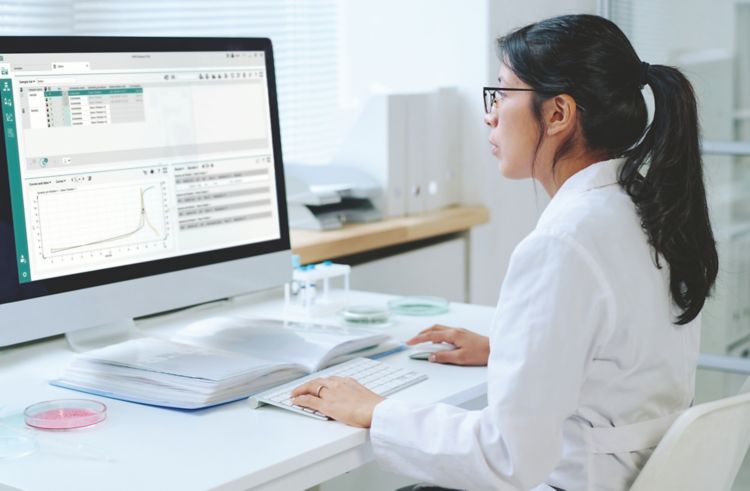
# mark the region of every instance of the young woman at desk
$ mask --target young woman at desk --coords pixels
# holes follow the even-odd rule
[[[622,32],[610,21],[590,15],[556,17],[521,28],[498,40],[502,61],[498,88],[485,88],[485,102],[492,149],[504,177],[536,179],[552,198],[533,231],[513,251],[489,338],[461,329],[433,326],[410,341],[453,342],[459,349],[442,353],[433,361],[463,365],[488,365],[488,407],[478,412],[441,404],[418,404],[382,398],[347,379],[318,379],[296,389],[297,402],[355,426],[369,427],[377,459],[388,468],[438,485],[469,489],[522,490],[626,490],[676,415],[692,404],[699,343],[699,314],[717,276],[718,260],[706,205],[694,94],[688,80],[675,68],[642,62]],[[649,127],[642,89],[649,85],[655,100],[654,118]]]

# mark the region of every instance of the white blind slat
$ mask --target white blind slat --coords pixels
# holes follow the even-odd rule
[[[330,158],[337,138],[336,115],[338,108],[338,0],[216,0],[208,3],[203,0],[138,0],[134,1],[60,0],[16,0],[0,2],[0,33],[7,35],[87,35],[227,37],[268,37],[273,41],[284,157],[286,161],[324,162]]]

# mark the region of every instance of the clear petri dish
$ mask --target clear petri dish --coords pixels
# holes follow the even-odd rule
[[[105,419],[107,409],[106,405],[97,401],[86,399],[60,399],[36,403],[26,408],[24,415],[26,424],[33,428],[49,430],[67,430],[88,427],[99,423]]]
[[[409,296],[407,297],[399,297],[388,302],[388,306],[392,313],[404,315],[421,316],[426,316],[442,314],[449,311],[449,301],[441,297],[425,296]]]
[[[365,326],[370,327],[384,327],[390,325],[390,312],[385,308],[375,306],[363,305],[354,305],[341,310],[339,314],[348,324]]]

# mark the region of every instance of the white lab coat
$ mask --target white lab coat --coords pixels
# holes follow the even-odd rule
[[[463,489],[522,490],[550,490],[547,484],[569,490],[626,490],[674,418],[693,402],[695,370],[699,351],[699,319],[681,327],[672,323],[676,312],[669,295],[668,268],[657,269],[632,201],[617,183],[617,172],[623,160],[610,160],[589,166],[568,179],[549,203],[533,232],[519,244],[512,255],[489,336],[491,349],[488,367],[488,406],[480,411],[469,411],[445,404],[418,404],[389,399],[375,407],[370,435],[377,460],[387,468],[435,484]]]

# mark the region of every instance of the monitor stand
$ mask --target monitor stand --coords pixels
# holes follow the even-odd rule
[[[90,328],[82,329],[66,333],[65,336],[70,347],[77,352],[82,352],[104,347],[113,344],[143,336],[136,327],[133,318]]]

